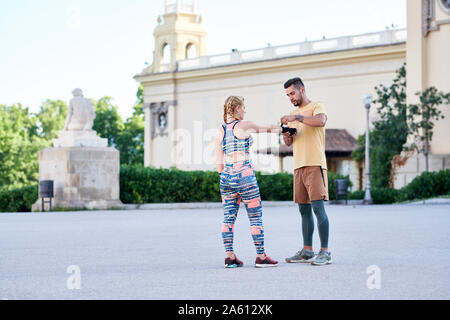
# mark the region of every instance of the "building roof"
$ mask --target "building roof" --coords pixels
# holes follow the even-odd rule
[[[325,152],[327,156],[350,156],[353,150],[357,149],[357,143],[356,139],[352,136],[344,129],[326,129],[325,138]],[[293,150],[292,146],[287,146],[283,144],[276,147],[271,147],[257,150],[257,153],[265,154],[269,154],[276,155],[281,157],[292,156],[293,154]]]

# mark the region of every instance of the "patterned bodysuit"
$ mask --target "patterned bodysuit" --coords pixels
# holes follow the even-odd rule
[[[224,221],[222,227],[222,236],[226,252],[233,252],[233,245],[234,225],[240,205],[242,199],[245,205],[250,222],[251,230],[251,234],[256,248],[257,254],[264,254],[264,232],[262,220],[262,210],[260,194],[258,184],[255,176],[254,169],[249,157],[249,150],[253,142],[252,137],[241,139],[235,137],[233,130],[236,125],[239,121],[238,120],[222,125],[225,134],[222,143],[223,151],[226,159],[231,157],[237,161],[225,162],[224,169],[220,177],[220,188],[224,212]]]

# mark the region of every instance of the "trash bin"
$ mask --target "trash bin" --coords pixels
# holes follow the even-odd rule
[[[334,179],[335,190],[336,200],[340,199],[339,198],[339,196],[345,196],[345,200],[346,200],[345,204],[347,205],[348,201],[348,190],[347,192],[348,186],[348,181],[344,179],[336,179],[335,181]]]
[[[49,203],[49,211],[52,211],[52,199],[54,196],[54,184],[53,180],[44,180],[39,182],[39,196],[42,200],[42,211],[45,211],[44,205],[45,203]],[[45,201],[45,198],[49,198],[49,201]]]

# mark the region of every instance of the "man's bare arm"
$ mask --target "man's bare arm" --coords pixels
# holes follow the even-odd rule
[[[287,124],[287,122],[299,121],[306,125],[313,127],[324,127],[327,121],[327,117],[325,114],[321,113],[314,116],[312,116],[306,117],[301,115],[297,115],[285,116],[280,119],[283,124]]]

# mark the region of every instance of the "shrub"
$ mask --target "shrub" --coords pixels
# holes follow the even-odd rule
[[[438,172],[425,172],[415,178],[406,186],[401,189],[398,197],[398,201],[404,201],[418,199],[424,199],[436,196],[449,194],[450,190],[450,170],[446,169]]]
[[[5,190],[0,192],[0,212],[27,212],[31,211],[31,207],[38,199],[38,184],[24,187],[10,190]]]
[[[257,179],[260,190],[261,198],[262,200],[275,201],[293,201],[293,175],[288,173],[267,174],[263,174],[259,172],[255,173]]]
[[[123,165],[120,170],[120,188],[121,192],[120,197],[122,202],[139,204],[148,203],[190,202],[220,201],[219,182],[219,173],[208,171],[182,171],[175,168],[167,169],[158,169],[145,167],[138,165],[133,166]]]
[[[151,203],[182,202],[221,202],[220,189],[220,179],[218,173],[211,171],[182,171],[174,168],[168,169],[158,169],[147,167],[122,165],[120,173],[120,185],[121,193],[120,197],[122,202],[138,204]],[[255,172],[260,190],[262,200],[275,201],[293,201],[293,175],[289,173],[265,174],[259,172]],[[349,178],[332,172],[328,172],[328,180],[330,199],[334,199],[335,194],[334,189],[334,179],[347,179],[350,187],[351,185]]]
[[[399,193],[399,190],[395,189],[387,188],[375,188],[371,189],[371,194],[373,201],[374,204],[390,204],[396,202],[397,197]]]
[[[400,189],[380,188],[372,188],[371,193],[374,204],[384,204],[419,199],[425,199],[442,195],[446,195],[450,193],[450,170],[446,169],[438,172],[425,172],[415,178],[406,186]],[[364,191],[361,191],[363,195],[364,197]]]
[[[348,199],[351,200],[360,200],[364,199],[365,191],[363,190],[359,190],[349,193]]]
[[[132,166],[122,165],[120,171],[120,180],[121,200],[125,203],[133,203],[137,204],[152,203],[185,202],[221,202],[219,186],[219,174],[212,171],[182,171],[174,168],[168,169],[156,169],[138,165]],[[417,199],[423,199],[436,196],[450,194],[450,170],[446,169],[439,172],[426,172],[415,178],[410,184],[399,190],[386,188],[371,188],[372,197],[375,204],[384,204]],[[293,175],[288,173],[266,174],[256,172],[262,200],[277,201],[293,201]],[[10,190],[0,191],[0,212],[24,212],[31,211],[31,207],[38,199],[38,184]],[[334,186],[334,179],[350,179],[332,172],[328,172],[328,180],[330,199],[335,199]],[[349,194],[349,199],[364,199],[364,191],[360,190]]]

